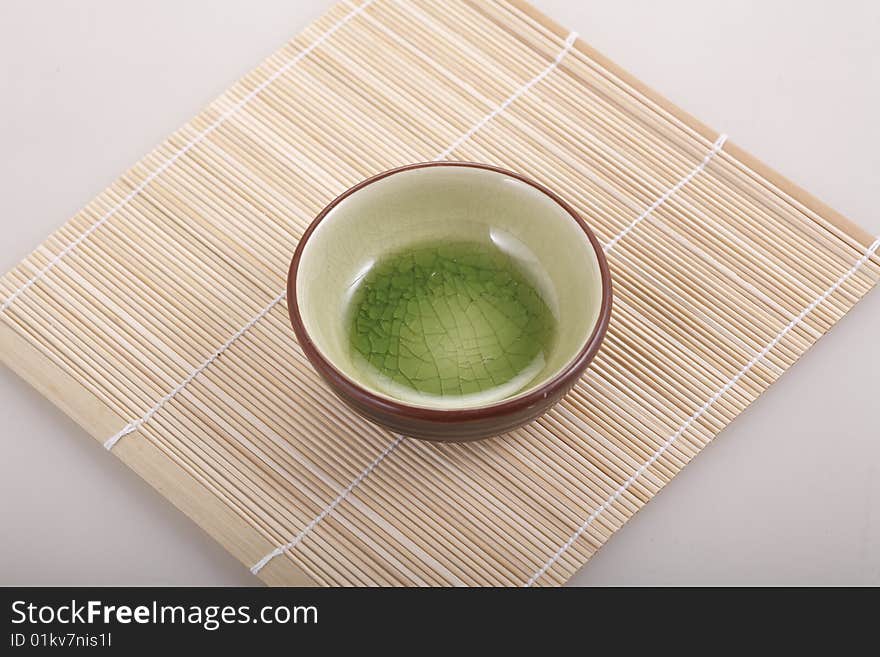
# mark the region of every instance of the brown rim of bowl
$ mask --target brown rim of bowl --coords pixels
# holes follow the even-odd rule
[[[319,373],[356,401],[390,414],[419,421],[454,422],[481,420],[522,410],[571,387],[596,354],[607,330],[610,319],[612,300],[611,278],[604,251],[594,234],[577,212],[556,194],[541,184],[514,172],[487,164],[455,161],[435,161],[410,164],[382,172],[364,180],[343,192],[329,203],[311,223],[299,241],[290,265],[287,283],[288,310],[294,332],[304,353]],[[300,314],[296,293],[296,276],[303,250],[310,236],[326,215],[344,199],[365,187],[382,179],[400,172],[429,167],[466,167],[482,169],[505,175],[530,185],[545,194],[566,211],[586,234],[597,256],[602,284],[602,302],[594,330],[578,354],[574,357],[552,378],[527,394],[485,406],[461,409],[438,409],[410,405],[381,396],[369,391],[339,371],[317,348],[308,335]]]

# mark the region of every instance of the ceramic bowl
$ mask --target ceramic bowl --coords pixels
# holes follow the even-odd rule
[[[547,188],[518,174],[481,163],[434,162],[408,165],[376,175],[345,191],[320,212],[301,238],[291,262],[288,279],[288,306],[294,332],[305,355],[338,397],[363,416],[402,435],[428,440],[456,442],[469,441],[504,433],[539,417],[568,392],[590,363],[602,343],[611,313],[611,280],[603,250],[590,229],[570,206]],[[418,244],[484,243],[510,254],[554,317],[553,338],[530,369],[513,382],[479,394],[449,393],[446,387],[427,394],[415,394],[385,377],[368,375],[351,339],[353,295],[382,259]],[[445,337],[417,337],[420,349],[433,348]],[[457,390],[465,390],[463,374]],[[401,330],[420,330],[416,325]]]

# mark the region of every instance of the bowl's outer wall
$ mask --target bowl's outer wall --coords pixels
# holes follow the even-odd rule
[[[500,413],[467,420],[437,421],[429,417],[419,418],[402,416],[392,411],[385,411],[348,394],[347,389],[328,377],[319,369],[320,373],[331,389],[341,400],[362,416],[403,436],[436,442],[468,442],[496,436],[518,428],[540,417],[565,396],[577,381],[577,377],[564,387],[547,393],[542,399],[527,406],[504,413]]]

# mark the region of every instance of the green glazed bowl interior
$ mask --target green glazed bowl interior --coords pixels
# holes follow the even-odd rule
[[[527,396],[549,384],[582,356],[589,341],[595,341],[600,315],[606,324],[610,301],[606,266],[597,242],[573,211],[544,188],[521,177],[492,167],[463,163],[427,163],[398,169],[372,178],[339,197],[318,217],[302,240],[292,263],[289,284],[301,329],[320,363],[317,367],[376,398],[406,407],[445,410],[488,408]],[[490,243],[513,257],[524,277],[540,294],[555,319],[553,339],[540,361],[505,386],[478,394],[422,395],[383,379],[366,375],[349,338],[352,298],[360,282],[382,258],[419,244],[464,242]]]

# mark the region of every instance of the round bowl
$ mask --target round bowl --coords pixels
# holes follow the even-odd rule
[[[602,247],[579,215],[556,194],[524,176],[485,164],[458,162],[433,162],[408,165],[376,175],[345,191],[322,210],[305,232],[296,249],[288,274],[287,297],[292,326],[304,354],[338,397],[361,415],[402,435],[434,441],[463,442],[504,433],[539,417],[571,389],[597,352],[607,330],[612,304],[611,279]],[[502,252],[501,260],[514,262],[517,272],[481,287],[476,302],[499,305],[493,294],[510,299],[512,285],[541,299],[538,315],[552,316],[552,337],[541,343],[539,356],[506,383],[471,394],[463,392],[475,385],[460,366],[436,358],[435,350],[447,337],[439,320],[429,332],[424,322],[395,324],[397,333],[425,330],[417,343],[436,370],[437,383],[427,379],[428,392],[407,388],[377,370],[354,348],[353,315],[373,310],[353,310],[360,288],[370,289],[371,273],[389,259],[425,244],[479,244],[475,248]],[[389,354],[409,358],[416,338],[383,335],[376,339]],[[534,350],[537,341],[518,336],[517,350]],[[478,355],[482,359],[466,371],[495,367],[495,360]],[[488,323],[478,330],[493,330],[490,317],[503,317],[488,311],[479,316]],[[444,246],[430,246],[430,254],[443,253]],[[501,364],[514,362],[508,354],[502,354]],[[448,383],[458,377],[457,394]],[[493,337],[499,346],[501,332],[505,324]]]

